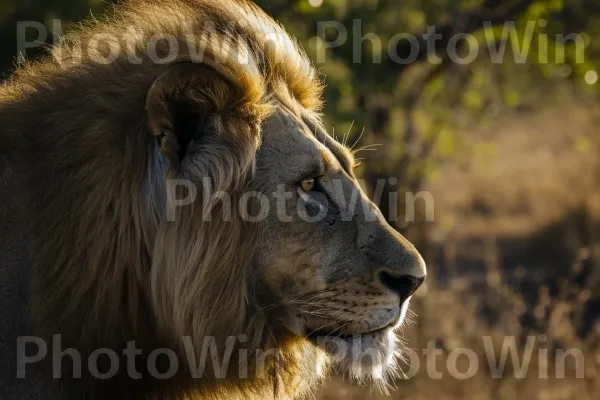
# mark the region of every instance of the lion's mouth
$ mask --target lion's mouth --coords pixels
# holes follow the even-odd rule
[[[308,320],[304,320],[304,324],[298,324],[299,331],[304,333],[304,336],[313,342],[319,339],[326,338],[335,338],[348,341],[360,337],[379,337],[393,331],[404,323],[409,304],[408,299],[398,308],[396,314],[388,315],[388,319],[382,321],[381,315],[374,315],[371,322],[353,320],[341,321],[333,321],[321,318],[313,321]],[[364,328],[361,332],[360,328]]]

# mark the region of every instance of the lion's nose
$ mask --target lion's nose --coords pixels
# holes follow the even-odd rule
[[[396,276],[386,271],[381,271],[379,274],[379,278],[382,284],[400,297],[400,303],[402,303],[414,293],[421,285],[426,277],[419,278],[409,275],[404,275]]]

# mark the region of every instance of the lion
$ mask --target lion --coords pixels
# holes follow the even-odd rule
[[[352,151],[326,133],[321,117],[323,84],[306,56],[282,28],[255,5],[243,0],[130,0],[111,9],[105,17],[89,21],[72,30],[40,60],[24,62],[0,88],[0,301],[0,346],[2,399],[81,399],[300,398],[310,393],[333,366],[345,369],[359,381],[384,383],[394,371],[398,347],[395,331],[404,321],[411,296],[427,275],[424,261],[412,245],[388,225],[358,183]]]

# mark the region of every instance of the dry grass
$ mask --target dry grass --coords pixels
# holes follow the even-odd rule
[[[596,399],[600,390],[600,297],[600,163],[597,156],[600,142],[597,137],[597,121],[589,111],[567,97],[564,101],[526,115],[514,115],[490,129],[474,134],[474,144],[492,143],[495,155],[480,157],[476,155],[444,165],[441,179],[428,187],[435,199],[436,221],[431,226],[430,276],[427,291],[413,301],[413,309],[418,315],[416,322],[404,331],[410,346],[420,354],[418,373],[410,379],[397,382],[398,389],[389,397],[367,388],[358,388],[337,376],[317,394],[317,399],[463,399],[467,398],[503,400],[526,399]],[[504,339],[514,337],[521,356],[525,353],[528,336],[536,339],[529,368],[523,379],[516,378],[510,360],[500,377],[493,378],[483,342],[484,336],[491,336],[498,357]],[[457,348],[473,349],[479,362],[475,375],[463,381],[452,375],[446,365],[449,355]],[[583,378],[576,378],[577,371],[572,358],[565,363],[565,379],[557,379],[556,350],[580,349],[584,356]],[[436,369],[443,374],[440,380],[427,373],[427,359],[421,352],[431,340],[444,353],[437,358]],[[460,372],[467,371],[466,357],[461,357],[457,365]],[[549,356],[538,358],[545,348]],[[540,335],[548,339],[540,343]]]

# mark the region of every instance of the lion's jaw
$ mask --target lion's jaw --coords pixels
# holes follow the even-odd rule
[[[346,373],[355,380],[359,382],[370,382],[385,390],[388,381],[397,375],[399,367],[398,359],[402,359],[402,342],[398,335],[398,330],[407,324],[406,315],[409,305],[409,299],[401,306],[399,315],[389,324],[384,327],[356,332],[349,334],[345,334],[339,329],[329,329],[319,328],[319,326],[329,326],[336,322],[323,323],[315,322],[312,326],[305,316],[296,314],[290,321],[288,329],[298,335],[306,337],[315,346],[322,350],[327,356],[328,362]],[[350,320],[345,323],[350,325]]]

